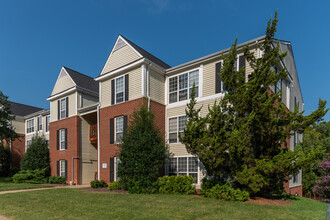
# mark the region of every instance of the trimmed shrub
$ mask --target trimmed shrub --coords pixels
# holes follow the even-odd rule
[[[41,183],[45,183],[49,182],[47,180],[48,167],[44,169],[28,170],[24,170],[20,171],[16,174],[13,177],[13,182],[16,183],[32,183],[37,184]]]
[[[121,190],[122,189],[122,185],[119,181],[115,181],[109,184],[107,189],[111,191],[114,190]]]
[[[207,183],[210,184],[210,185],[202,187],[201,194],[202,197],[214,198],[217,199],[229,201],[246,201],[249,197],[249,193],[245,191],[243,191],[239,189],[235,189],[231,186],[230,182],[226,182],[224,185],[218,184],[209,189],[207,187],[211,186],[210,182]]]
[[[95,181],[91,181],[90,184],[92,188],[100,188],[107,187],[107,185],[105,181],[104,180],[98,181],[100,180],[93,180]]]
[[[192,185],[194,181],[193,177],[189,176],[164,176],[159,178],[158,179],[157,183],[158,187],[158,191],[161,193],[166,194],[184,194],[186,195],[195,193],[195,187]]]
[[[66,182],[65,177],[61,176],[50,176],[49,179],[48,183],[49,182],[51,184],[66,184]]]

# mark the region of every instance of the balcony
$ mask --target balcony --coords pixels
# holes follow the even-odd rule
[[[97,124],[93,124],[95,125],[90,125],[90,143],[93,144],[97,144]]]

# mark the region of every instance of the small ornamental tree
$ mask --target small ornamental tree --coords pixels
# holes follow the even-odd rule
[[[322,174],[322,175],[316,182],[313,192],[319,195],[326,197],[326,198],[330,198],[330,157],[329,157],[325,159],[319,164],[319,168]]]
[[[8,147],[4,147],[2,142],[0,142],[0,175],[1,177],[6,176],[8,176],[10,173],[11,155],[10,150]]]
[[[43,169],[48,168],[50,167],[49,156],[49,150],[48,145],[46,141],[43,137],[38,136],[34,136],[31,144],[27,150],[21,161],[21,170],[28,170]]]
[[[153,113],[143,104],[140,109],[134,111],[130,118],[130,122],[126,133],[123,134],[122,142],[119,146],[120,152],[119,158],[120,162],[118,166],[118,175],[123,186],[131,192],[136,193],[147,193],[151,191],[155,182],[160,174],[161,169],[164,168],[164,163],[167,153],[167,149],[162,137],[162,135],[158,128],[155,126]]]
[[[268,195],[274,193],[279,193],[283,191],[283,183],[289,175],[297,172],[303,164],[311,161],[315,155],[302,153],[300,144],[292,151],[285,147],[286,141],[294,132],[303,133],[306,128],[312,124],[321,120],[326,113],[326,101],[319,100],[319,108],[308,116],[304,116],[303,112],[299,113],[298,106],[292,111],[288,112],[281,99],[281,91],[273,93],[269,88],[287,77],[288,73],[285,68],[276,73],[274,68],[287,54],[280,54],[279,43],[274,40],[278,20],[276,12],[273,20],[269,20],[264,40],[257,46],[264,52],[262,58],[256,58],[247,45],[244,49],[244,55],[253,71],[245,83],[244,67],[236,72],[235,63],[237,56],[236,40],[227,54],[222,56],[224,63],[219,74],[226,89],[224,97],[209,108],[209,113],[204,117],[199,115],[201,108],[195,109],[196,101],[193,94],[186,110],[188,118],[183,137],[180,137],[180,141],[185,144],[188,152],[197,156],[206,168],[208,175],[230,180],[235,186],[248,191],[252,195]]]
[[[13,128],[11,124],[11,121],[15,119],[15,116],[13,116],[10,107],[11,109],[11,105],[9,101],[8,100],[8,96],[5,96],[0,90],[0,139],[1,141],[4,140],[8,141],[13,140],[16,138],[18,138],[18,136]]]

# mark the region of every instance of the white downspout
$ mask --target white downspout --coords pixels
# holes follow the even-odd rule
[[[151,65],[151,64],[150,62],[147,66],[147,90],[148,106],[148,111],[150,111],[150,73],[149,69]]]
[[[100,180],[100,122],[99,118],[100,118],[99,114],[100,104],[98,104],[97,109],[97,144],[98,148],[97,146],[98,150],[97,148],[98,164],[98,171],[97,169],[98,176],[98,180]]]

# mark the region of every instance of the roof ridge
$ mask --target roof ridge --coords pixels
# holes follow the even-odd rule
[[[119,36],[121,36],[123,38],[137,50],[143,50],[141,51],[151,56],[156,59],[160,62],[164,64],[166,67],[167,68],[162,67],[165,69],[171,68],[171,66],[154,55],[144,49],[136,44],[129,40],[125,37],[123,35],[119,34]],[[144,56],[143,54],[140,55]]]
[[[72,69],[65,66],[62,66],[66,69],[68,69],[82,75],[88,77],[92,79],[95,79],[92,77],[87,75]]]

